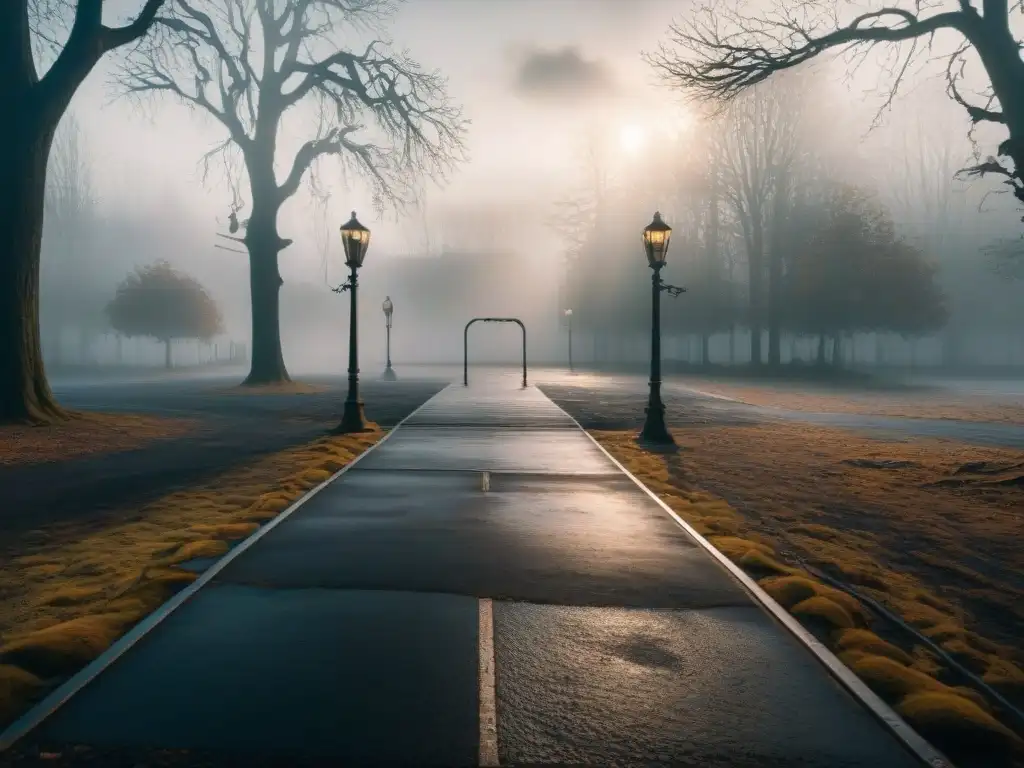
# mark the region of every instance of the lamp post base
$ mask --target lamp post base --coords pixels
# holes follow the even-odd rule
[[[665,411],[664,405],[650,405],[645,409],[646,417],[644,425],[637,439],[640,443],[652,446],[667,448],[675,448],[676,444],[665,423],[664,415]]]
[[[345,400],[343,415],[340,423],[333,431],[334,434],[348,434],[372,431],[372,428],[368,426],[365,417],[363,401],[357,401]]]
[[[382,374],[381,378],[386,381],[397,381],[397,376],[392,368],[388,365]]]

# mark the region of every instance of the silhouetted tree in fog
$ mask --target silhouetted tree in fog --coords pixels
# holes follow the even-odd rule
[[[798,128],[801,99],[800,83],[770,83],[753,90],[730,104],[715,124],[717,145],[716,160],[721,166],[723,195],[740,227],[747,256],[748,302],[747,324],[750,329],[750,361],[756,365],[762,363],[762,331],[767,326],[770,332],[769,362],[776,366],[779,362],[781,260],[783,256],[778,244],[769,242],[773,217],[784,213],[788,188],[786,184],[799,147],[800,135]]]
[[[103,24],[104,0],[35,0],[3,0],[0,4],[0,100],[6,112],[0,147],[0,302],[0,421],[49,422],[67,417],[55,401],[46,378],[41,351],[39,319],[40,253],[44,216],[45,185],[51,145],[59,122],[78,88],[105,53],[138,40],[149,30],[164,0],[147,0],[132,23],[115,28]],[[39,29],[51,30],[70,18],[72,27],[46,74],[41,75],[33,51]],[[49,42],[54,36],[46,32],[41,36]]]
[[[824,363],[827,340],[831,339],[833,364],[841,364],[841,342],[845,335],[858,332],[885,331],[917,336],[941,328],[946,319],[943,298],[935,279],[934,269],[917,249],[896,236],[893,224],[888,214],[873,196],[851,185],[833,184],[825,190],[814,211],[803,218],[808,225],[805,240],[792,252],[786,291],[788,313],[787,324],[798,333],[818,336],[818,363]]]
[[[79,343],[79,362],[84,362],[91,342],[107,328],[103,313],[109,287],[107,276],[96,257],[100,252],[96,246],[101,220],[93,187],[91,168],[79,125],[72,112],[67,112],[55,136],[49,165],[44,208],[46,221],[41,254],[40,274],[42,347],[46,361],[60,363],[63,333],[66,329],[76,329]]]
[[[177,0],[157,20],[156,33],[134,52],[119,78],[129,94],[168,94],[212,116],[227,133],[220,149],[240,152],[248,180],[252,206],[244,241],[249,253],[252,312],[251,368],[246,384],[265,384],[289,379],[282,356],[279,315],[279,253],[293,242],[279,235],[277,218],[283,204],[297,192],[304,176],[324,156],[338,157],[346,168],[364,176],[371,184],[379,207],[413,201],[413,186],[420,176],[442,177],[461,157],[465,125],[459,109],[448,100],[442,75],[425,70],[402,53],[388,53],[385,44],[376,39],[360,51],[341,48],[338,42],[348,32],[378,28],[396,6],[391,0],[233,0],[204,3]],[[278,144],[286,112],[310,110],[304,124],[309,137],[285,165],[284,178],[278,179]]]
[[[216,303],[198,281],[173,269],[167,262],[159,262],[143,268],[138,268],[121,283],[106,310],[112,328],[127,337],[142,336],[151,337],[165,344],[165,366],[172,368],[172,342],[177,339],[195,339],[206,341],[223,331],[222,315]]]

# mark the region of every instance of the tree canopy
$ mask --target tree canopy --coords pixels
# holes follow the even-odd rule
[[[923,335],[941,328],[947,318],[944,299],[935,279],[934,268],[919,250],[897,236],[889,214],[870,193],[848,184],[832,184],[816,205],[814,222],[806,231],[804,243],[790,254],[787,287],[788,324],[804,333],[829,336],[858,332],[889,331],[911,336]]]
[[[221,313],[216,303],[201,284],[194,278],[173,269],[169,263],[162,261],[145,267],[140,267],[126,277],[118,286],[114,297],[107,306],[107,314],[112,328],[125,336],[147,336],[163,342],[179,339],[196,339],[207,340],[223,330]]]

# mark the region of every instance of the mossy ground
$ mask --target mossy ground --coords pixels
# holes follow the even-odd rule
[[[233,470],[199,486],[173,493],[141,508],[132,520],[56,527],[29,538],[37,543],[24,545],[18,554],[0,563],[0,724],[14,718],[42,693],[99,655],[128,629],[198,576],[179,566],[189,560],[220,557],[236,541],[246,537],[380,439],[384,433],[378,430],[362,434],[322,438],[309,444],[269,456],[245,468]]]
[[[985,625],[965,606],[990,601],[1008,605],[1020,594],[1012,562],[1022,559],[1019,551],[996,571],[990,562],[984,577],[978,570],[980,542],[996,539],[998,547],[1021,549],[1024,538],[1018,515],[1024,497],[1012,482],[992,487],[987,480],[1016,476],[1021,457],[1009,451],[987,450],[936,441],[882,443],[837,430],[774,425],[770,427],[702,428],[674,432],[684,450],[674,454],[651,453],[636,443],[636,432],[593,432],[600,443],[705,538],[758,581],[762,588],[828,645],[866,683],[953,758],[987,749],[984,765],[1024,765],[1024,742],[1007,727],[1005,717],[994,703],[968,687],[927,648],[891,631],[860,600],[815,578],[801,563],[823,570],[890,609],[1008,697],[1019,701],[1024,688],[1019,645],[985,640]],[[735,507],[705,488],[731,490]],[[950,477],[967,481],[967,485],[942,485]],[[957,599],[969,592],[976,602]]]

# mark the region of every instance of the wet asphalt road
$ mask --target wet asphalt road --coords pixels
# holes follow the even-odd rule
[[[535,389],[503,391],[445,389],[378,448],[215,573],[210,582],[0,760],[11,765],[42,748],[62,756],[49,765],[98,765],[130,760],[143,765],[307,764],[362,765],[666,765],[728,768],[909,768],[918,762],[752,599],[736,580],[616,468],[574,424]]]

